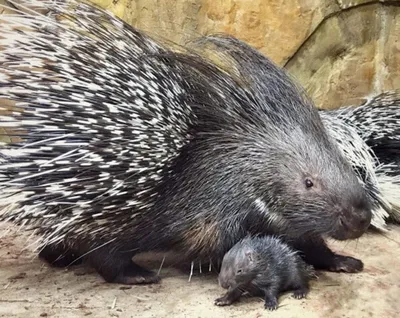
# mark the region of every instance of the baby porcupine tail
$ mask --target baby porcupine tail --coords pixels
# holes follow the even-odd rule
[[[40,229],[45,238],[43,244],[60,242],[67,235],[86,235],[97,239],[107,227],[107,235],[117,235],[132,223],[139,209],[150,208],[154,201],[154,189],[168,167],[168,163],[178,156],[179,150],[188,140],[188,118],[190,110],[185,101],[184,90],[176,76],[168,73],[173,66],[166,67],[161,61],[145,57],[163,51],[162,47],[128,25],[103,10],[72,0],[30,1],[17,2],[15,13],[0,15],[0,127],[8,131],[0,130],[1,135],[11,138],[11,142],[2,144],[0,150],[0,219]]]
[[[354,126],[365,143],[370,147],[376,158],[377,163],[376,168],[376,174],[380,190],[385,199],[390,203],[391,207],[388,211],[392,221],[400,222],[400,122],[400,90],[394,90],[375,95],[369,96],[363,104],[358,106],[352,106],[340,108],[337,112],[338,117],[342,119],[346,123]]]

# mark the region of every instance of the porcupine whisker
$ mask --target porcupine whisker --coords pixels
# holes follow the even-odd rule
[[[11,230],[11,227],[9,226],[7,227],[3,230],[1,232],[0,238],[6,237]],[[4,222],[5,223],[8,221],[5,221],[1,223],[2,226]]]
[[[165,254],[164,256],[161,263],[157,273],[157,275],[160,275],[161,270],[165,260]]]
[[[27,241],[30,241],[33,236],[37,233],[37,229],[33,230],[32,231],[32,232],[27,239],[26,238],[25,244],[29,242]]]
[[[65,135],[53,137],[42,140],[37,141],[32,143],[29,143],[21,147],[21,149],[28,148],[34,146],[36,146],[42,144],[46,144],[50,142],[51,141],[55,141],[60,139],[64,139],[68,137],[75,136],[75,134],[74,133],[70,133]]]
[[[112,239],[105,243],[92,249],[85,253],[81,255],[70,263],[67,265],[70,266],[76,262],[77,261],[81,259],[91,253],[92,253],[97,250],[113,242],[114,240],[115,242],[115,238]]]
[[[38,246],[38,245],[40,246],[39,244],[42,240],[42,238],[37,238],[39,239],[35,240],[31,243],[27,245],[22,248],[22,252],[26,251],[26,250],[30,249],[34,246]],[[37,247],[35,249],[36,251]]]
[[[191,282],[191,280],[193,273],[194,263],[192,260],[191,265],[191,267],[189,277],[188,282]]]
[[[81,154],[75,154],[76,151],[79,151],[79,148],[75,148],[68,152],[50,160],[40,165],[41,166],[49,165],[50,164],[61,159],[65,159],[73,157],[78,155],[79,156]]]
[[[13,183],[15,183],[23,181],[27,179],[36,178],[40,176],[47,175],[45,174],[50,174],[57,171],[57,169],[46,170],[48,171],[39,172],[31,175],[25,176],[27,177],[22,177],[14,179],[12,183],[11,182],[7,182],[3,183],[3,185],[12,186]]]
[[[65,252],[61,254],[53,261],[56,262],[63,258],[66,254],[66,252]]]
[[[140,249],[138,248],[133,248],[131,249],[119,251],[122,253],[127,253],[135,251],[138,251]]]

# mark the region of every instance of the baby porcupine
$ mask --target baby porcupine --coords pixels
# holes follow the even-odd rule
[[[93,6],[71,0],[20,1],[16,5],[31,5],[46,15],[27,9],[21,14],[0,14],[2,32],[0,36],[0,101],[16,102],[14,108],[0,103],[0,122],[15,140],[0,147],[0,220],[10,221],[36,231],[41,236],[40,257],[57,266],[66,266],[83,258],[108,282],[126,284],[155,283],[160,279],[157,275],[133,262],[132,257],[139,253],[151,251],[175,251],[189,260],[220,260],[229,249],[247,234],[280,234],[304,252],[306,261],[318,268],[333,271],[358,272],[364,267],[360,260],[334,253],[325,244],[323,236],[344,240],[359,238],[369,226],[371,217],[370,203],[354,172],[326,131],[315,106],[284,71],[253,48],[229,36],[215,40],[238,43],[248,65],[262,72],[262,76],[254,79],[255,85],[246,85],[247,74],[239,78],[228,73],[198,55],[171,52],[143,33],[104,11]]]
[[[293,291],[293,296],[298,299],[305,297],[309,290],[309,281],[314,275],[314,271],[312,267],[306,264],[297,252],[277,237],[271,236],[264,236],[250,237],[245,238],[233,246],[224,256],[218,279],[220,286],[229,290],[223,297],[216,299],[215,304],[221,306],[229,305],[238,300],[243,293],[246,292],[253,296],[262,295],[265,297],[265,308],[272,310],[277,309],[278,305],[278,298],[280,293],[288,291]]]

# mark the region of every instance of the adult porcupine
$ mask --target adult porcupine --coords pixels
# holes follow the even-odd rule
[[[177,250],[190,259],[222,258],[225,252],[246,234],[275,233],[290,237],[303,251],[307,261],[321,269],[354,272],[362,269],[362,261],[335,254],[323,243],[322,234],[342,240],[360,237],[368,226],[371,218],[370,202],[351,167],[328,136],[315,107],[296,87],[286,74],[267,59],[259,67],[264,73],[255,86],[248,86],[198,56],[171,53],[146,36],[103,11],[88,5],[56,0],[27,2],[48,12],[47,16],[37,14],[3,15],[0,43],[0,98],[16,101],[16,108],[1,107],[1,122],[23,141],[7,144],[1,150],[1,203],[13,203],[1,211],[2,218],[37,229],[43,238],[41,256],[61,266],[74,257],[85,257],[107,281],[130,284],[159,281],[157,276],[132,262],[132,255],[149,250]],[[243,43],[243,50],[249,54],[259,54]]]
[[[400,116],[397,107],[400,95],[393,92],[387,92],[371,99],[363,105],[356,107],[344,107],[337,110],[327,111],[321,110],[320,114],[323,122],[329,134],[337,142],[340,149],[355,170],[360,181],[363,185],[372,203],[372,225],[377,228],[384,229],[386,224],[385,220],[391,215],[394,220],[399,219],[400,196],[399,198],[400,174],[399,161],[393,162],[398,159],[400,134]],[[266,82],[262,81],[263,75],[259,68],[265,61],[265,57],[259,54],[246,55],[240,42],[227,39],[222,36],[203,37],[194,43],[194,48],[199,49],[202,53],[207,52],[223,66],[229,73],[237,73],[244,77],[247,84],[257,86]],[[267,88],[260,87],[259,91],[266,91]]]
[[[381,215],[396,222],[400,222],[400,92],[396,90],[370,96],[362,105],[343,107],[335,110],[321,112],[324,121],[330,121],[333,125],[340,122],[357,132],[364,144],[363,149],[368,150],[373,154],[374,164],[367,169],[371,175],[375,173],[375,188],[379,191],[380,195],[388,204],[378,204],[375,208],[381,207]],[[339,143],[350,142],[349,133],[338,138]],[[374,207],[373,211],[374,215],[378,215],[379,213]],[[363,159],[358,157],[353,163],[358,160],[362,164]],[[380,226],[384,225],[383,218]],[[388,213],[382,213],[385,209]]]

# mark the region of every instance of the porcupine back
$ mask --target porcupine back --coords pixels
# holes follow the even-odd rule
[[[143,34],[101,10],[73,1],[28,1],[41,9],[51,10],[49,15],[27,14],[20,16],[4,15],[0,17],[4,24],[0,42],[2,48],[1,63],[0,98],[17,101],[16,108],[1,117],[2,121],[21,142],[8,144],[1,149],[1,204],[14,202],[19,195],[17,206],[7,206],[1,212],[2,218],[37,227],[44,234],[44,245],[61,241],[95,244],[115,242],[113,249],[148,250],[156,247],[177,248],[192,256],[222,255],[248,232],[284,232],[295,237],[306,233],[331,235],[340,239],[354,238],[362,234],[369,223],[369,204],[354,174],[328,136],[315,108],[283,71],[265,58],[260,65],[254,60],[254,68],[262,67],[265,72],[252,86],[245,76],[239,79],[195,55],[176,54],[162,48]],[[315,191],[308,191],[303,178],[317,174]],[[247,45],[244,51],[250,54],[257,54]]]
[[[191,119],[191,113],[181,79],[177,78],[173,65],[166,66],[160,59],[152,59],[149,55],[160,54],[163,50],[159,45],[131,27],[101,10],[71,1],[47,1],[35,2],[29,1],[25,3],[43,9],[51,9],[51,13],[64,20],[57,21],[31,11],[29,15],[0,16],[2,23],[0,66],[0,98],[17,101],[16,108],[10,109],[2,105],[1,127],[9,127],[10,135],[23,138],[23,142],[4,145],[1,149],[1,204],[5,207],[1,215],[2,219],[9,219],[38,228],[45,234],[45,244],[62,240],[66,234],[73,237],[81,234],[94,239],[102,236],[119,235],[141,209],[150,209],[154,202],[154,189],[183,145],[188,142],[188,125]],[[16,32],[15,28],[27,28],[22,32]],[[14,205],[17,198],[19,206]]]

